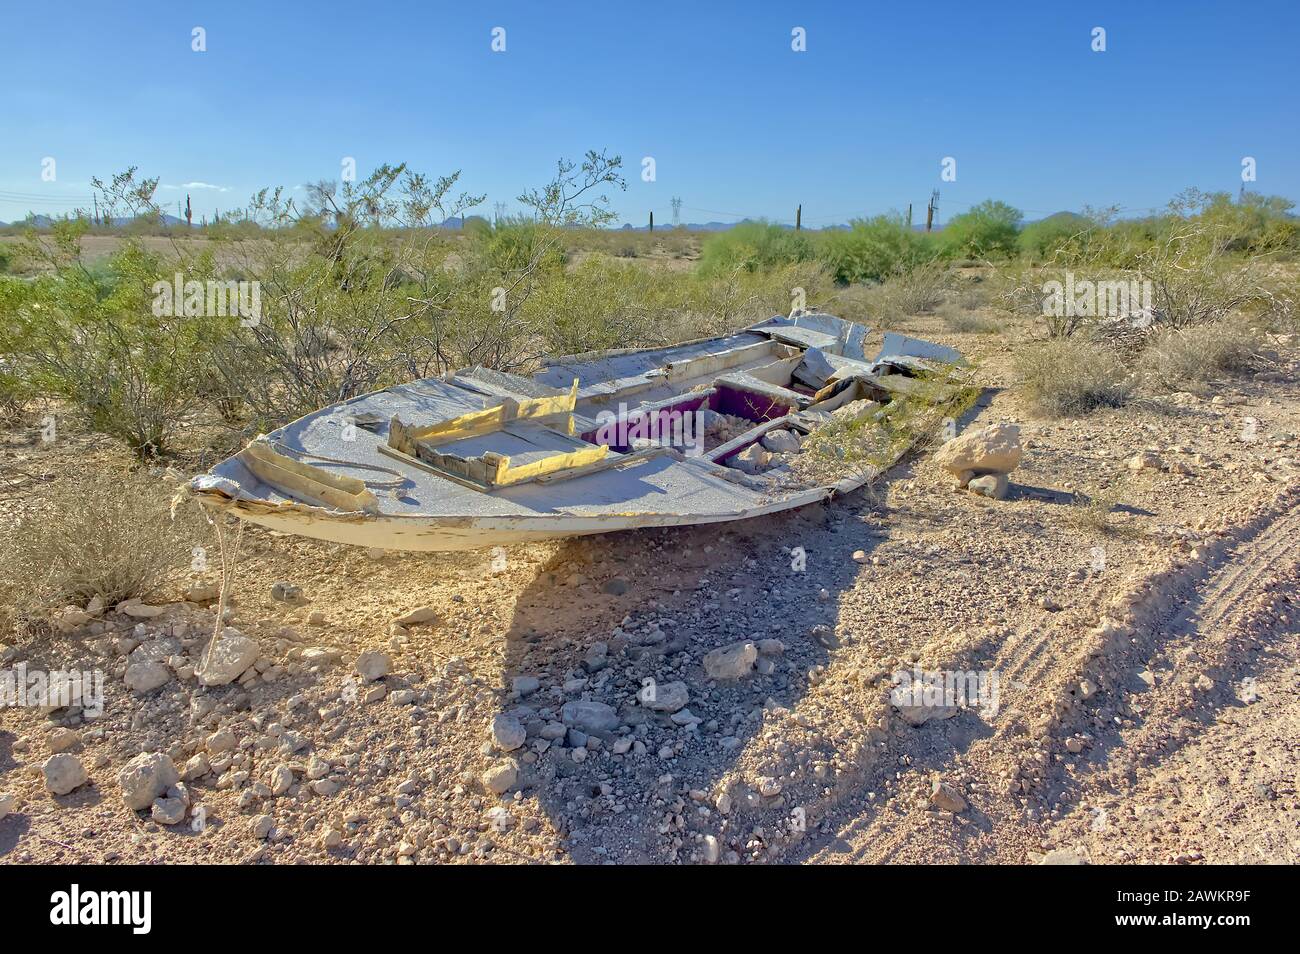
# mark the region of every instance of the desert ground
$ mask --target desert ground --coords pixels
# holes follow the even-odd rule
[[[233,572],[226,622],[257,641],[262,656],[241,682],[205,689],[193,668],[215,625],[216,537],[206,572],[194,572],[145,618],[108,609],[89,626],[0,648],[3,667],[104,670],[106,711],[0,709],[0,793],[12,796],[0,826],[0,863],[418,863],[1294,863],[1300,860],[1300,624],[1295,603],[1300,567],[1300,395],[1294,343],[1275,337],[1266,369],[1072,418],[1038,417],[1016,386],[1010,365],[1023,328],[957,333],[935,315],[918,315],[897,329],[957,347],[977,365],[981,396],[957,427],[1016,422],[1026,451],[1003,501],[963,492],[920,451],[862,491],[788,514],[708,527],[631,532],[482,552],[418,555],[343,547],[247,527]],[[13,421],[0,438],[0,517],[15,519],[70,473],[125,474],[133,461],[120,444],[69,421],[46,443],[36,420]],[[913,668],[997,673],[997,705],[916,714],[891,703],[891,674]],[[191,811],[179,825],[125,805],[119,773],[134,757],[158,751],[173,760]],[[739,681],[709,680],[703,654],[742,640],[761,647],[761,665]],[[90,780],[64,796],[48,792],[41,767],[61,751],[77,757]],[[644,680],[688,694],[685,708],[671,715],[640,703]],[[165,682],[140,693],[123,682],[130,663],[166,660]],[[1113,512],[1090,520],[1075,493],[1113,497]],[[174,463],[153,468],[173,489],[187,473]],[[286,583],[301,588],[302,600],[280,600]]]

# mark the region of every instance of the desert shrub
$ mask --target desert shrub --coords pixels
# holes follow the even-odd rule
[[[933,242],[923,234],[915,232],[906,220],[898,216],[877,216],[873,218],[853,221],[849,229],[828,232],[821,237],[820,257],[836,281],[844,284],[880,282],[934,258],[936,252]]]
[[[1111,515],[1120,500],[1121,494],[1119,485],[1108,487],[1094,486],[1086,490],[1075,491],[1065,515],[1066,521],[1075,528],[1084,532],[1109,533],[1114,530],[1111,520]]]
[[[1222,241],[1223,236],[1212,227],[1200,222],[1179,227],[1138,256],[1136,266],[1140,279],[1151,282],[1153,302],[1153,323],[1158,326],[1180,328],[1218,321],[1249,305],[1261,303],[1266,297],[1257,272],[1250,261],[1243,262],[1228,255]]]
[[[193,508],[179,508],[175,520],[169,512],[171,489],[141,474],[99,474],[61,478],[42,496],[41,507],[25,514],[0,539],[0,615],[5,623],[20,630],[36,624],[65,605],[83,606],[96,596],[108,607],[128,598],[150,599],[181,578],[191,563],[193,548],[202,537],[202,519]]]
[[[981,260],[1008,257],[1015,253],[1019,226],[1022,216],[1021,212],[1005,203],[994,200],[985,200],[968,211],[951,219],[939,234],[939,243],[944,255],[950,258]]]
[[[753,273],[740,266],[726,273],[696,274],[682,277],[679,287],[684,294],[683,303],[676,316],[677,324],[670,340],[704,337],[726,333],[778,314],[788,314],[800,301],[805,307],[818,308],[828,301],[831,284],[824,268],[815,262],[804,261]]]
[[[1260,333],[1240,321],[1225,320],[1193,327],[1167,329],[1153,337],[1146,348],[1143,364],[1153,384],[1169,390],[1184,390],[1224,374],[1237,374],[1257,368],[1264,342]]]
[[[1236,200],[1227,192],[1206,193],[1196,189],[1187,189],[1170,202],[1169,211],[1171,216],[1199,226],[1212,235],[1217,246],[1224,251],[1254,255],[1263,255],[1295,249],[1300,233],[1300,228],[1291,212],[1295,205],[1291,200],[1278,196],[1267,196],[1257,193],[1243,193]]]
[[[141,457],[165,450],[181,418],[193,407],[192,385],[204,360],[209,329],[204,320],[155,315],[153,285],[158,280],[169,281],[159,260],[132,240],[107,262],[107,277],[80,267],[61,267],[28,283],[10,283],[1,299],[14,371],[31,388],[66,399],[84,414],[91,428],[123,440]]]
[[[1026,225],[1017,236],[1017,246],[1022,253],[1034,260],[1050,259],[1088,232],[1093,226],[1093,221],[1077,213],[1063,212]]]
[[[739,268],[750,272],[770,270],[775,267],[812,260],[815,256],[814,243],[806,233],[768,222],[743,222],[727,230],[713,234],[704,240],[698,267],[703,274],[727,274]]]
[[[997,322],[971,309],[952,304],[944,304],[938,309],[938,313],[943,319],[948,329],[954,332],[961,333],[990,334],[997,332],[1000,326]]]
[[[552,270],[562,268],[567,257],[564,247],[554,240],[544,223],[522,217],[502,218],[494,226],[481,219],[474,219],[465,229],[468,242],[467,257],[471,267],[506,273],[527,267],[532,262],[537,269]]]
[[[1122,406],[1132,394],[1135,383],[1122,361],[1112,349],[1083,337],[1070,337],[1032,343],[1020,351],[1014,362],[1020,385],[1029,399],[1041,412],[1054,416],[1078,415],[1100,407]]]
[[[532,294],[523,310],[524,322],[544,343],[546,357],[622,347],[640,347],[665,342],[662,317],[682,298],[672,280],[665,281],[636,264],[618,261],[602,254],[593,254],[564,274],[542,284]]]
[[[939,262],[933,261],[920,264],[908,270],[899,270],[885,282],[884,289],[892,305],[904,314],[915,315],[931,312],[943,301],[952,283],[952,273],[947,266]]]

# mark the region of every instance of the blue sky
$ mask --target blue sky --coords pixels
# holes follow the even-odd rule
[[[1236,192],[1245,155],[1257,160],[1257,190],[1300,200],[1300,116],[1296,62],[1300,5],[1293,2],[926,3],[559,3],[317,2],[313,4],[134,2],[111,14],[103,4],[1,1],[0,60],[7,66],[0,120],[0,220],[67,209],[90,194],[89,179],[133,164],[164,182],[157,196],[172,212],[188,191],[198,214],[242,206],[256,188],[338,178],[343,156],[355,157],[361,175],[381,162],[403,162],[434,175],[462,168],[464,187],[489,195],[482,212],[548,180],[556,159],[599,147],[624,156],[629,188],[614,198],[621,221],[670,220],[672,195],[682,197],[686,222],[758,216],[790,221],[799,202],[807,225],[819,226],[914,204],[919,219],[931,189],[939,188],[941,220],[989,196],[1010,201],[1032,218],[1061,209],[1117,204],[1132,212],[1159,205],[1187,186]],[[956,158],[956,181],[940,181],[943,157]],[[207,52],[191,51],[191,30],[205,28]],[[639,177],[643,156],[655,157],[656,182]],[[1092,52],[1092,29],[1106,28],[1106,52]],[[491,51],[493,27],[505,28],[506,52]],[[794,27],[806,29],[807,51],[790,49]],[[56,182],[41,181],[45,157],[56,159]]]

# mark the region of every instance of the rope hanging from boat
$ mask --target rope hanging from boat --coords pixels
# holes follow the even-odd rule
[[[213,522],[215,527],[221,564],[221,577],[215,624],[213,634],[205,651],[201,663],[201,670],[206,670],[209,666],[211,654],[224,625],[224,616],[230,585],[242,545],[244,521],[237,518],[238,526],[232,552],[228,553],[226,546],[225,535],[222,517],[217,517]]]

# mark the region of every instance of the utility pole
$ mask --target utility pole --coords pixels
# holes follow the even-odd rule
[[[932,192],[927,209],[926,228],[927,233],[931,232],[939,197],[939,190],[935,189]]]
[[[654,216],[653,211],[650,211],[649,216],[649,231],[652,232],[654,231]]]
[[[796,211],[796,221],[795,226],[796,230],[801,230],[801,212],[802,206],[799,204]]]
[[[94,221],[97,226],[99,223],[99,216],[97,204],[97,195],[93,195]]]
[[[671,199],[672,211],[672,222],[674,229],[680,225],[680,212],[683,200],[679,197],[674,197]]]
[[[910,201],[908,205],[907,218],[909,229],[909,233],[912,229],[913,223],[913,206]]]

